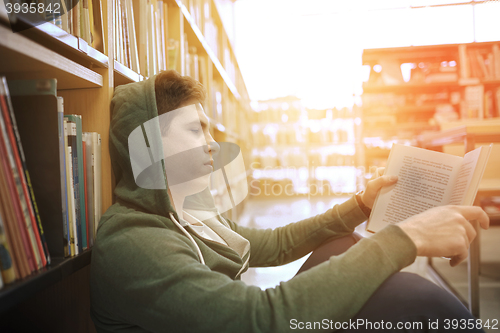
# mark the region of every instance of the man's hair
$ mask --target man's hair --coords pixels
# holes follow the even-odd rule
[[[183,104],[191,100],[195,100],[203,104],[206,98],[206,91],[202,84],[188,76],[182,76],[174,70],[167,70],[159,73],[155,79],[155,91],[158,114],[160,115],[178,108]]]

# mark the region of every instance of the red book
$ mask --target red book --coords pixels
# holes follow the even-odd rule
[[[1,107],[6,128],[9,138],[13,153],[16,166],[19,172],[19,177],[21,181],[22,188],[26,201],[34,235],[35,235],[37,248],[41,258],[43,267],[47,266],[47,261],[42,244],[38,230],[36,226],[37,222],[34,212],[32,203],[30,199],[30,195],[24,174],[19,152],[17,148],[17,141],[14,135],[12,124],[10,117],[8,113],[8,109],[7,104],[5,99],[5,95],[0,95],[0,99]]]
[[[21,209],[18,195],[16,190],[12,172],[8,164],[7,159],[8,158],[6,145],[6,141],[0,130],[0,157],[1,155],[0,162],[2,166],[4,176],[7,187],[7,195],[11,200],[15,223],[19,232],[24,253],[23,253],[28,263],[30,273],[36,270],[36,266],[34,261],[32,249],[30,245],[25,225],[23,220],[24,218]]]

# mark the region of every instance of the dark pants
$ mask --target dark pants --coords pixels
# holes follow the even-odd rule
[[[398,332],[485,332],[481,329],[467,327],[477,322],[472,315],[455,296],[419,275],[403,272],[397,272],[388,278],[374,293],[350,322],[360,322],[359,331],[368,332],[381,332],[385,331]],[[344,252],[362,238],[359,234],[354,233],[344,237],[325,242],[314,251],[300,269],[297,274],[327,260],[333,255],[338,255]],[[346,329],[337,332],[355,331],[352,329]],[[385,326],[381,326],[382,320]],[[387,327],[392,324],[392,328]]]

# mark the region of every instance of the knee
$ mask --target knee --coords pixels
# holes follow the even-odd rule
[[[416,274],[403,272],[399,272],[390,277],[381,287],[377,292],[381,292],[387,295],[386,301],[398,310],[403,315],[412,315],[430,318],[456,319],[461,318],[473,318],[469,311],[465,307],[456,297],[440,287],[426,279]]]

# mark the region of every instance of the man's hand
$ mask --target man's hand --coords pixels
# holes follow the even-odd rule
[[[363,194],[361,199],[365,205],[371,209],[373,205],[378,192],[379,192],[382,187],[392,185],[396,183],[398,178],[397,176],[382,176],[385,170],[384,166],[380,168],[377,168],[377,172],[375,176],[367,183],[366,189]]]
[[[477,221],[483,229],[488,229],[489,225],[489,218],[482,208],[473,206],[461,206],[449,205],[445,206],[435,207],[424,212],[413,216],[398,224],[405,233],[412,239],[416,246],[418,256],[439,257],[439,256],[451,258],[450,265],[455,266],[467,258],[470,244],[476,236],[476,232],[471,222]]]

